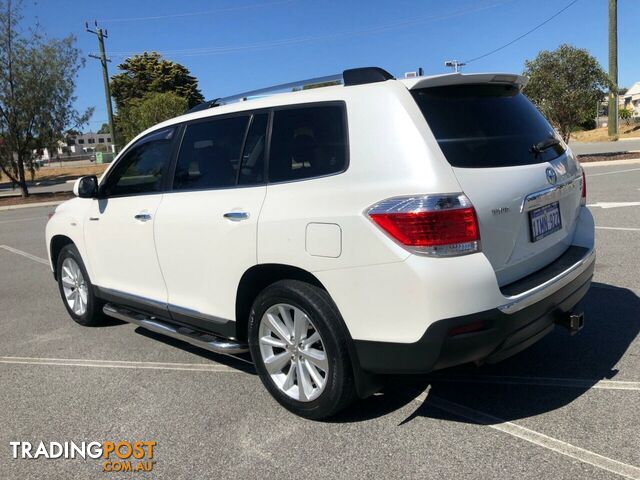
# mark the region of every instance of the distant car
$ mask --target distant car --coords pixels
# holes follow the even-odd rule
[[[585,176],[575,156],[521,91],[527,79],[515,74],[453,74],[397,80],[380,68],[346,70],[337,80],[317,79],[289,93],[254,92],[203,105],[192,112],[150,128],[128,144],[102,177],[82,177],[75,185],[76,198],[58,206],[46,229],[47,251],[65,306],[75,322],[96,326],[105,314],[216,352],[231,354],[250,351],[263,384],[279,403],[298,415],[317,419],[333,415],[358,396],[365,397],[380,388],[381,373],[423,373],[468,362],[496,362],[513,355],[542,338],[559,323],[575,332],[582,327],[583,315],[572,310],[589,288],[594,268],[594,221],[586,206]]]

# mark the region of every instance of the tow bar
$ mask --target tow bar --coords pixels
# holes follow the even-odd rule
[[[584,326],[584,312],[569,312],[562,316],[556,323],[568,329],[570,334],[572,336],[579,332]]]

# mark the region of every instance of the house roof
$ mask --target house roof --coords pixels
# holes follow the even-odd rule
[[[631,97],[636,95],[640,95],[640,82],[636,82],[624,95],[625,99],[627,97]]]

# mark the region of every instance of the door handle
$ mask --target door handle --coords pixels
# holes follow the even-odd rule
[[[238,221],[245,220],[249,218],[249,213],[247,212],[243,212],[239,211],[241,212],[228,212],[224,214],[223,215],[224,218],[234,221]]]
[[[152,219],[152,218],[151,214],[142,212],[142,213],[137,214],[134,216],[134,220],[135,219],[142,222],[146,222]]]

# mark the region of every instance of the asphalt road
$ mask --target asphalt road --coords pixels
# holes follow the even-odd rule
[[[69,192],[73,190],[74,182],[60,181],[53,181],[49,182],[29,182],[29,193],[46,193]],[[0,181],[0,197],[16,196],[20,194],[20,190],[18,188],[12,189],[10,184],[4,176],[2,183]],[[80,167],[94,165],[95,163],[89,160],[78,160],[71,162],[64,162],[61,164],[66,167]],[[51,168],[59,168],[61,165],[58,161],[51,164],[41,167],[41,171],[45,172]]]
[[[63,307],[47,264],[43,233],[48,207],[0,212],[0,346],[0,479],[144,478],[191,479],[204,478],[528,478],[640,478],[640,274],[640,206],[640,186],[640,164],[588,167],[588,194],[597,225],[598,256],[594,284],[582,304],[586,318],[586,328],[573,338],[559,328],[533,347],[497,365],[446,370],[433,377],[393,377],[385,392],[360,402],[330,422],[312,422],[292,416],[270,398],[248,364],[243,361],[204,352],[123,323],[101,328],[84,328],[71,321]],[[12,459],[9,441],[100,441],[104,440],[156,440],[153,473],[103,474],[99,460]]]
[[[571,142],[570,145],[575,154],[580,155],[607,153],[621,152],[636,151],[640,151],[640,138],[636,139],[622,139],[615,142]]]
[[[75,183],[63,181],[64,182],[57,182],[48,184],[29,186],[28,188],[30,194],[41,193],[48,193],[71,192]],[[0,197],[11,197],[20,195],[20,188],[11,189],[9,186],[5,188],[0,188]]]

